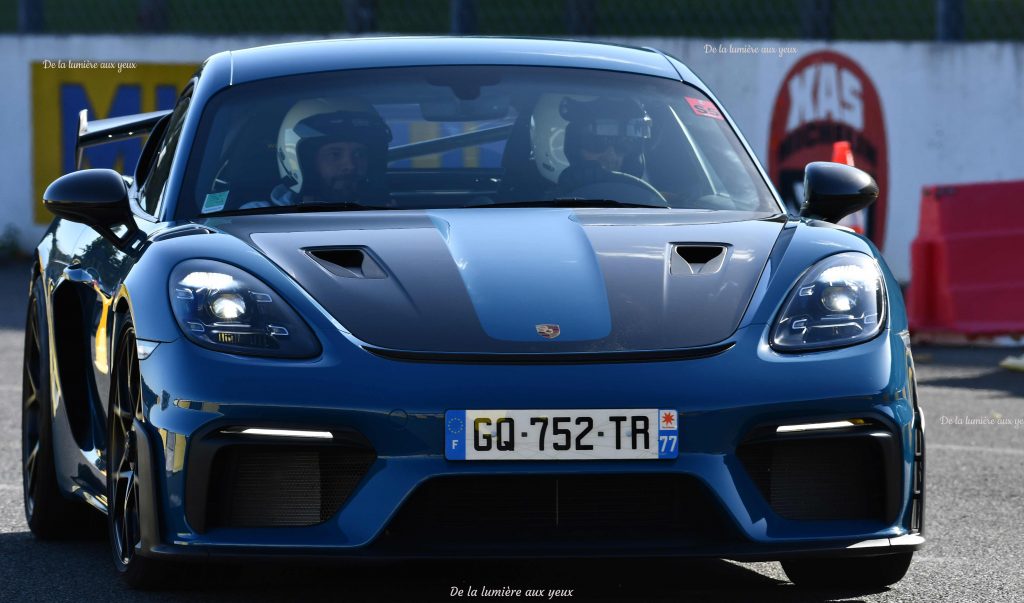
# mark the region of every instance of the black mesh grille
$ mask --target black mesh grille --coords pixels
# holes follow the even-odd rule
[[[741,445],[737,453],[755,483],[775,512],[783,518],[798,520],[886,519],[886,492],[884,458],[880,447],[870,436],[782,440]]]
[[[700,484],[687,476],[661,475],[598,475],[465,476],[436,478],[416,489],[389,525],[383,540],[385,546],[404,542],[497,548],[516,543],[592,543],[601,541],[626,545],[639,542],[677,544],[728,540],[734,535],[719,508]]]
[[[215,458],[210,490],[209,523],[210,527],[249,527],[306,526],[321,523],[337,513],[376,458],[373,452],[332,447],[297,447],[285,446],[263,447],[240,445],[226,447],[218,452]]]

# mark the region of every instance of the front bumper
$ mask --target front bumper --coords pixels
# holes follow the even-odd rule
[[[202,558],[316,557],[337,558],[604,556],[707,556],[751,560],[807,555],[877,555],[917,549],[923,543],[919,522],[914,526],[915,487],[915,447],[922,434],[913,392],[910,353],[901,337],[888,332],[865,344],[838,350],[800,355],[778,355],[764,343],[765,324],[740,328],[732,348],[716,356],[685,361],[583,365],[504,366],[407,362],[384,359],[357,349],[326,346],[323,356],[310,361],[265,360],[217,354],[180,340],[162,344],[141,364],[148,404],[153,512],[142,555]],[[673,475],[692,480],[724,519],[722,536],[670,541],[613,539],[581,542],[551,537],[508,543],[497,532],[486,546],[384,546],[392,522],[417,490],[437,479],[446,477],[523,476]],[[373,450],[374,460],[338,512],[319,524],[302,527],[237,528],[202,525],[204,498],[195,484],[210,456],[197,454],[221,429],[241,426],[328,429],[352,434]],[[678,409],[680,420],[680,457],[659,461],[453,462],[443,458],[444,410],[475,408],[615,408],[625,406]],[[833,520],[788,519],[776,512],[736,451],[752,435],[776,425],[827,422],[852,418],[864,419],[889,434],[896,452],[886,457],[886,512],[881,517]]]

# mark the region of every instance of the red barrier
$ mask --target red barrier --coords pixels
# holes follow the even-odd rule
[[[1024,333],[1024,181],[927,187],[923,190],[918,234],[911,247],[911,281],[908,296],[910,327],[915,333],[947,333],[971,336],[1016,335]]]

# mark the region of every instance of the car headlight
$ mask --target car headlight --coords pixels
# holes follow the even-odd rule
[[[188,260],[178,265],[171,274],[169,289],[170,300],[175,318],[186,337],[199,345],[219,351],[241,354],[295,358],[316,356],[320,351],[320,345],[310,329],[297,314],[279,295],[256,277],[234,266],[211,260]]]
[[[813,266],[790,293],[771,334],[771,346],[780,351],[800,351],[840,347],[869,340],[879,333],[886,318],[887,299],[883,276],[877,264],[871,257],[861,253],[847,252],[828,257]]]

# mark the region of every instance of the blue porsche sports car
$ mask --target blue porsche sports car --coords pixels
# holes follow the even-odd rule
[[[171,111],[82,122],[78,142],[82,168],[93,146],[134,136],[148,137],[134,174],[83,168],[51,183],[43,201],[57,217],[38,246],[31,278],[25,348],[23,435],[25,510],[32,532],[47,539],[76,533],[89,506],[106,513],[115,565],[133,586],[156,586],[180,560],[292,558],[707,556],[744,560],[779,560],[796,584],[881,586],[900,580],[922,542],[924,443],[904,306],[898,286],[873,244],[835,222],[873,202],[879,190],[870,176],[844,164],[807,165],[801,216],[790,216],[725,110],[686,65],[656,50],[551,40],[391,38],[289,44],[216,54],[201,66]]]

